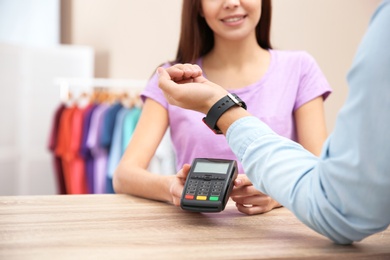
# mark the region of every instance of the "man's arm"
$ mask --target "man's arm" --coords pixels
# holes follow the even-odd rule
[[[227,110],[216,123],[226,136],[230,146],[243,165],[246,173],[257,189],[269,195],[294,212],[297,217],[308,226],[338,243],[347,244],[364,238],[387,228],[390,223],[390,137],[388,133],[390,128],[390,52],[387,46],[390,41],[390,0],[385,0],[375,13],[368,31],[361,44],[348,77],[350,95],[337,120],[335,130],[325,144],[321,158],[317,158],[293,141],[276,135],[268,126],[239,107]],[[170,68],[166,70],[159,69],[160,78],[159,85],[166,95],[169,102],[184,108],[198,111],[206,114],[212,105],[227,93],[224,89],[202,78],[200,68],[190,68],[179,85],[172,80],[181,69]]]
[[[347,243],[360,240],[387,227],[390,222],[390,162],[390,136],[388,132],[390,128],[390,69],[390,52],[387,46],[390,41],[390,4],[387,0],[379,8],[374,15],[369,29],[362,42],[351,70],[348,76],[350,95],[338,118],[335,130],[324,146],[322,158],[318,159],[311,156],[297,144],[293,144],[275,135],[265,124],[254,118],[244,118],[237,121],[230,126],[227,133],[228,142],[242,163],[249,178],[259,190],[269,195],[294,212],[299,219],[312,228],[339,243]]]

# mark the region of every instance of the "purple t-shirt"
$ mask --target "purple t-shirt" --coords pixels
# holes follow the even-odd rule
[[[319,96],[325,99],[332,91],[325,77],[313,57],[304,51],[290,51],[270,50],[271,58],[270,66],[265,74],[259,81],[240,89],[231,90],[247,103],[247,110],[253,115],[259,118],[270,126],[274,131],[280,135],[296,141],[296,133],[293,112],[301,106]],[[214,134],[202,121],[204,115],[198,112],[187,110],[168,104],[161,90],[158,86],[158,78],[155,74],[148,83],[141,96],[143,99],[152,98],[168,110],[172,141],[176,155],[176,167],[178,171],[185,163],[191,164],[194,158],[217,158],[237,160],[239,168],[239,173],[244,173],[242,166],[231,150],[224,136]],[[198,65],[202,68],[202,59],[198,60]]]
[[[102,129],[102,126],[104,117],[104,113],[109,109],[109,105],[105,104],[100,104],[93,112],[91,117],[91,121],[87,139],[87,146],[90,150],[93,157],[94,164],[93,167],[93,190],[94,194],[101,194],[105,193],[106,187],[106,169],[108,153],[106,149],[100,146],[99,142]]]

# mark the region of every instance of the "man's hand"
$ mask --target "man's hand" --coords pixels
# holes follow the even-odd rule
[[[227,95],[228,92],[220,86],[209,81],[203,77],[201,68],[197,65],[185,64],[177,64],[166,69],[160,67],[156,70],[159,76],[159,86],[163,91],[169,103],[183,108],[197,111],[206,114],[209,110],[218,100]]]

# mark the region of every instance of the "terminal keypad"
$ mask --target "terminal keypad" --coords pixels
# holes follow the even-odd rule
[[[214,201],[218,200],[222,192],[225,178],[217,176],[209,175],[195,175],[189,180],[185,194],[185,199],[196,200],[207,200]]]

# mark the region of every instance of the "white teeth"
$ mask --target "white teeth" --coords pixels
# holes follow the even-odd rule
[[[236,22],[243,19],[241,18],[243,17],[234,17],[236,18],[232,18],[224,19],[225,22]]]

